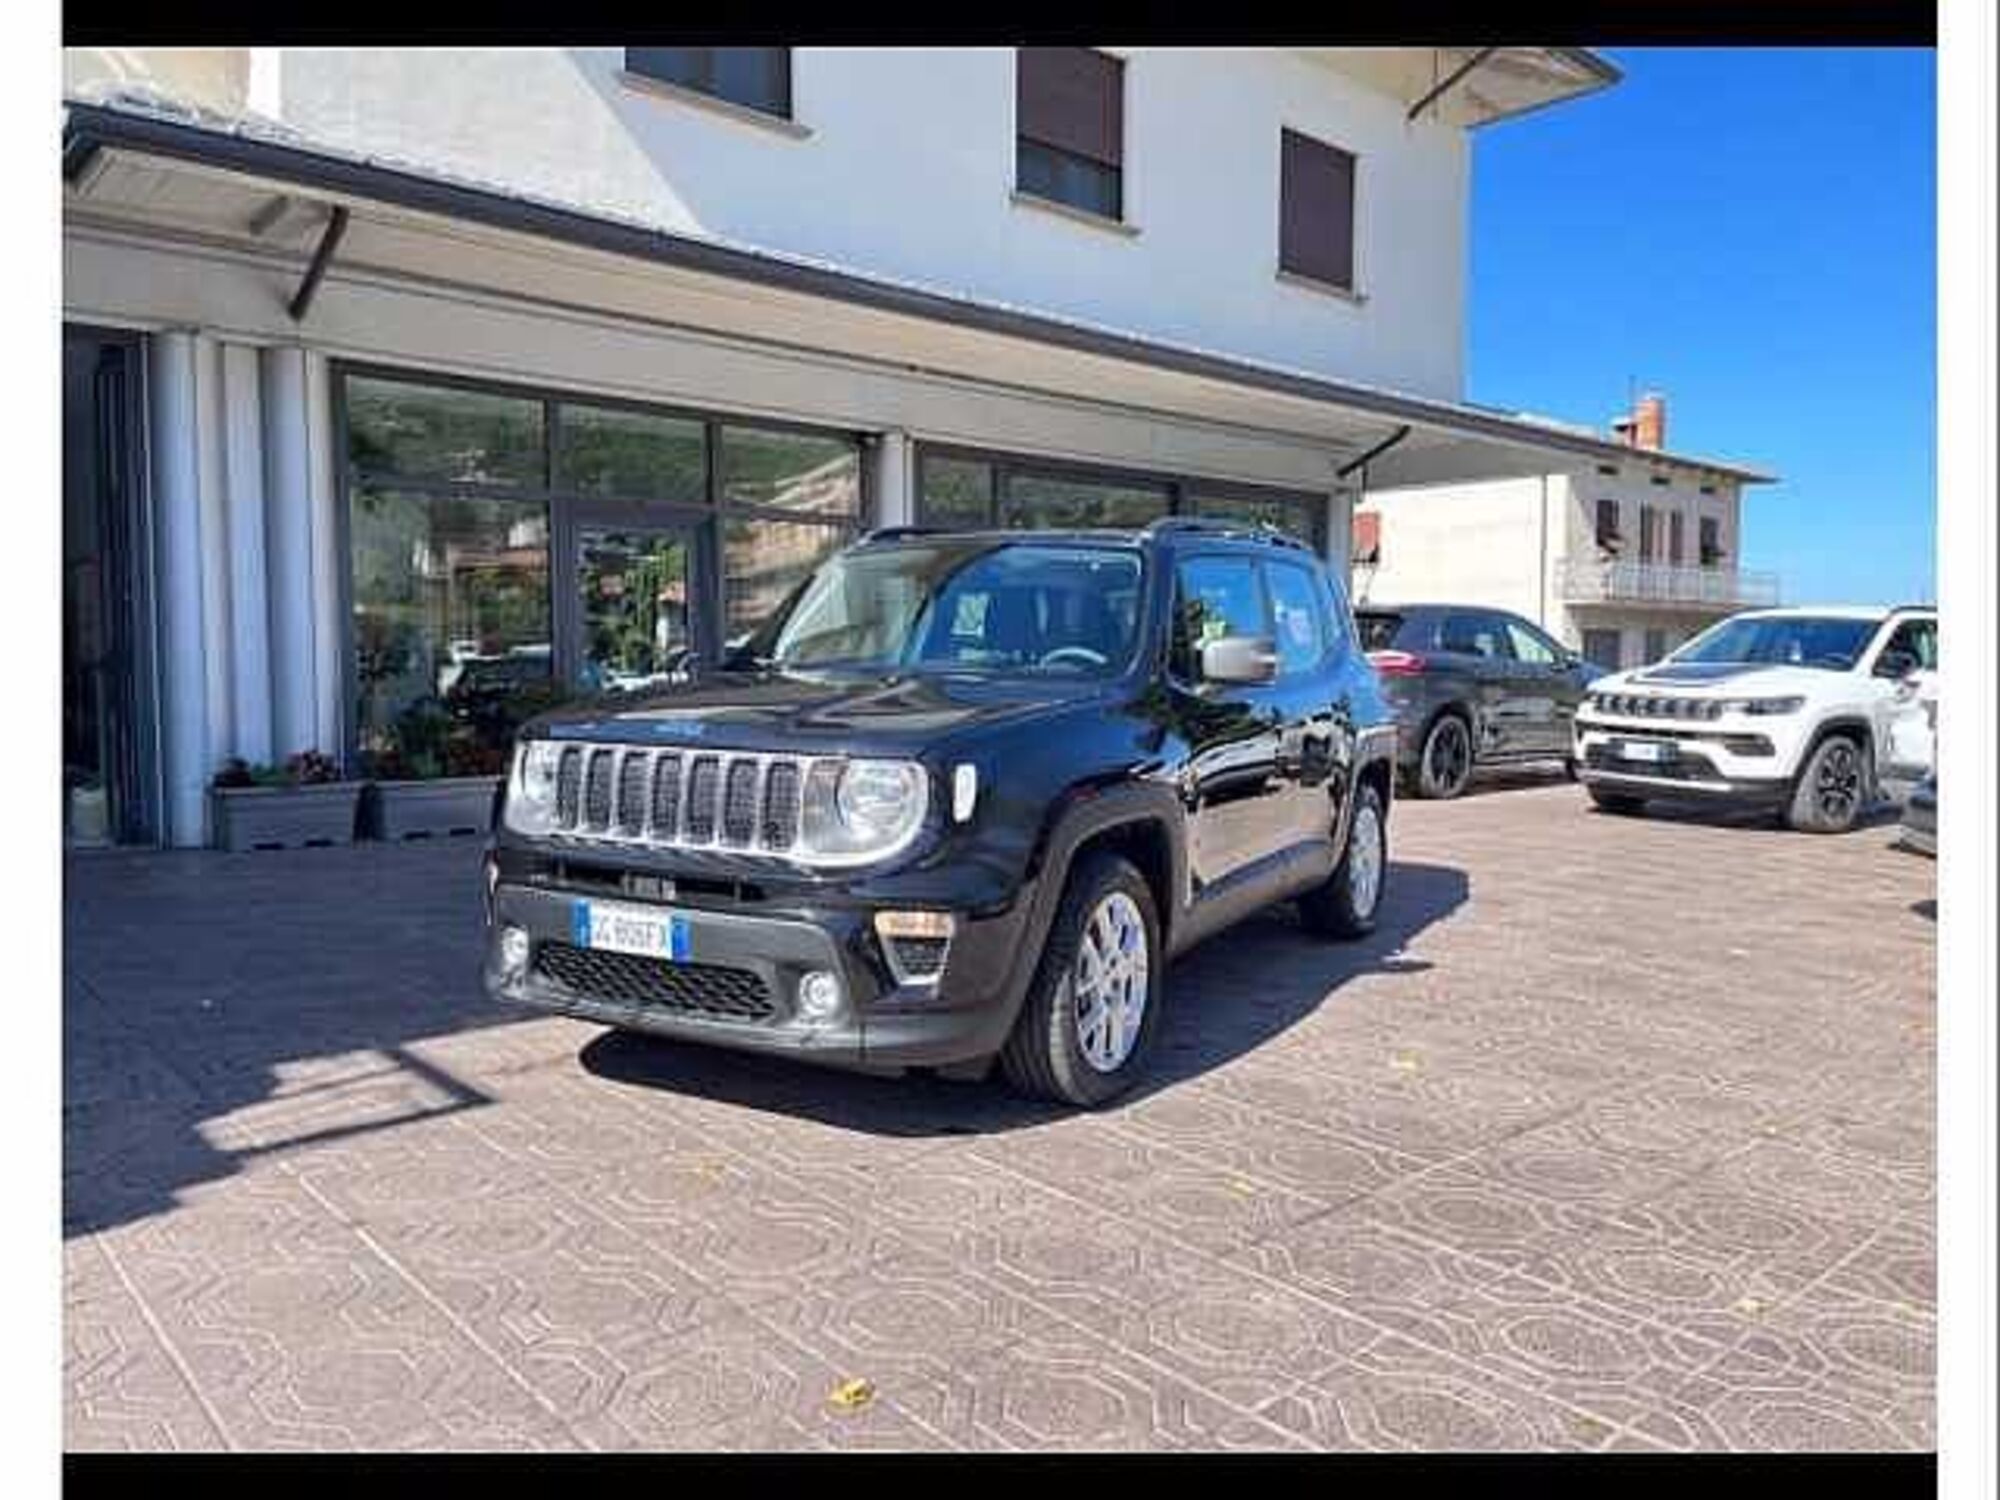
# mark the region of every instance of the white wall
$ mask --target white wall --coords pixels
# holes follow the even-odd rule
[[[1375,603],[1465,601],[1509,610],[1545,625],[1554,601],[1543,589],[1542,513],[1544,485],[1540,476],[1466,484],[1370,492],[1356,508],[1381,515],[1380,560],[1374,567],[1356,566],[1353,587],[1357,600]],[[1560,526],[1558,507],[1550,498],[1550,529]]]
[[[1436,397],[1461,396],[1467,144],[1461,131],[1429,121],[1408,124],[1400,102],[1295,53],[1268,49],[1126,49],[1125,195],[1130,236],[1013,203],[1015,74],[1011,48],[794,50],[794,112],[804,137],[749,123],[620,83],[621,49],[313,49],[284,52],[274,99],[287,124],[328,142],[686,231],[820,258],[966,295]],[[1279,128],[1296,128],[1358,153],[1356,301],[1277,280]]]
[[[1741,566],[1740,487],[1724,480],[1700,481],[1687,470],[1669,469],[1666,486],[1651,483],[1652,468],[1642,462],[1617,463],[1617,475],[1605,475],[1595,466],[1572,475],[1552,476],[1550,485],[1564,487],[1566,524],[1559,555],[1595,559],[1595,512],[1598,499],[1616,499],[1620,506],[1620,529],[1625,542],[1620,559],[1638,562],[1642,506],[1656,506],[1663,515],[1656,563],[1667,564],[1668,514],[1677,510],[1685,516],[1682,566],[1696,566],[1699,562],[1700,517],[1713,516],[1720,522],[1720,541],[1726,555],[1722,565],[1727,570]],[[1701,494],[1700,483],[1713,483],[1714,495]]]

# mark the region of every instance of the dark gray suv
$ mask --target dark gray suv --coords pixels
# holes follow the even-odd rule
[[[1355,616],[1362,643],[1398,716],[1398,768],[1407,790],[1422,798],[1451,798],[1461,793],[1478,767],[1558,760],[1574,774],[1574,714],[1588,686],[1602,671],[1559,644],[1537,626],[1511,612],[1481,605],[1431,604],[1357,606]]]

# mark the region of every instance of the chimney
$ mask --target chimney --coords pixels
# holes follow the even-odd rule
[[[1666,424],[1666,409],[1664,397],[1657,393],[1648,393],[1640,398],[1633,413],[1631,441],[1635,447],[1658,452],[1664,448]]]

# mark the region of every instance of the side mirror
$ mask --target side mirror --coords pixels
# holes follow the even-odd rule
[[[1232,684],[1254,684],[1270,682],[1276,677],[1277,659],[1274,641],[1267,636],[1225,636],[1208,642],[1201,647],[1200,661],[1203,680]]]

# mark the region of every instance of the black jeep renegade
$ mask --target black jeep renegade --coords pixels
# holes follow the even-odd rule
[[[1307,548],[1274,533],[1173,518],[1138,532],[876,532],[824,563],[754,635],[672,688],[556,711],[524,728],[500,803],[488,866],[487,986],[492,995],[620,1027],[867,1068],[922,1067],[977,1077],[995,1058],[1016,1087],[1074,1105],[1097,1105],[1131,1084],[1161,1029],[1167,959],[1268,903],[1293,899],[1310,929],[1342,937],[1368,932],[1383,894],[1395,720],[1356,641],[1344,592]]]

